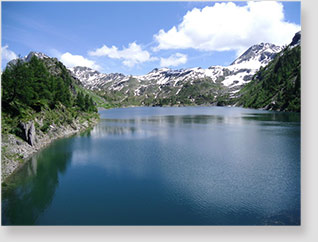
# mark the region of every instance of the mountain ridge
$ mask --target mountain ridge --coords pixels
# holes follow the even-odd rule
[[[146,74],[142,75],[126,75],[119,73],[101,73],[91,68],[79,66],[69,68],[75,77],[79,79],[87,89],[99,89],[103,85],[103,80],[106,82],[114,78],[114,80],[123,79],[131,77],[144,80],[149,80],[152,78],[157,78],[161,80],[158,84],[163,84],[168,82],[169,77],[173,76],[177,77],[183,76],[186,74],[191,74],[188,78],[202,78],[209,77],[215,80],[218,76],[222,74],[222,70],[236,72],[240,69],[250,70],[253,74],[262,66],[267,65],[282,48],[273,44],[267,43],[260,43],[260,44],[252,46],[248,49],[240,56],[233,61],[230,66],[221,66],[219,65],[211,66],[206,69],[200,67],[196,67],[183,69],[155,68]],[[224,83],[228,86],[234,83],[229,78],[225,78],[228,80]],[[240,79],[240,84],[244,81],[244,77],[236,77]]]
[[[155,68],[146,74],[142,75],[125,75],[121,73],[103,73],[88,67],[79,66],[68,68],[68,72],[80,85],[102,97],[111,105],[119,106],[142,105],[199,105],[203,104],[210,105],[216,105],[233,104],[232,100],[236,100],[241,94],[240,91],[249,83],[253,80],[256,74],[274,60],[278,54],[282,56],[282,49],[286,47],[282,47],[269,43],[260,43],[250,47],[238,57],[228,66],[223,66],[217,65],[206,68],[196,67],[183,69]],[[30,54],[21,60],[25,62],[29,60],[31,55],[49,62],[59,61],[55,58],[51,58],[40,52],[30,52]],[[292,41],[287,47],[291,48],[297,47],[300,43],[300,32],[297,32]],[[13,60],[7,65],[9,66],[17,60]]]
[[[85,88],[97,92],[112,102],[125,105],[131,102],[135,105],[146,105],[153,102],[153,105],[160,105],[161,101],[155,101],[155,99],[162,99],[164,103],[173,105],[192,104],[209,104],[218,103],[217,98],[226,94],[232,97],[240,90],[242,86],[248,83],[260,68],[266,66],[283,47],[268,43],[261,43],[252,46],[236,59],[228,66],[211,66],[205,69],[200,67],[181,69],[159,68],[155,68],[146,74],[142,75],[126,75],[119,73],[112,73],[108,74],[99,72],[90,68],[84,67],[77,67],[69,68],[73,76],[79,80]],[[192,89],[197,89],[193,95],[184,88],[193,86],[197,86]]]

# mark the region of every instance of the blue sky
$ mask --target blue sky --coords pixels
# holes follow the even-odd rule
[[[288,44],[296,31],[300,30],[300,2],[248,2],[103,2],[2,2],[2,68],[11,59],[19,55],[24,56],[31,51],[38,51],[58,58],[69,67],[80,65],[91,67],[105,73],[116,72],[137,75],[147,73],[157,67],[167,67],[175,69],[194,67],[206,68],[212,65],[229,65],[236,57],[250,46],[262,42],[269,42],[279,45]]]

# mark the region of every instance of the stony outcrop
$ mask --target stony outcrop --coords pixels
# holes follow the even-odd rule
[[[291,43],[290,44],[291,47],[295,46],[300,45],[301,41],[301,31],[297,32],[293,38]]]
[[[34,146],[35,144],[36,139],[36,135],[34,123],[33,121],[30,121],[25,123],[21,122],[20,125],[19,125],[22,131],[22,137],[29,145]]]
[[[33,121],[26,122],[24,123],[20,123],[20,127],[23,131],[22,138],[16,136],[12,134],[2,135],[1,146],[2,146],[1,165],[1,177],[3,181],[9,176],[16,170],[20,167],[35,153],[51,143],[52,141],[56,139],[70,136],[94,126],[98,122],[98,118],[91,119],[83,122],[79,117],[70,124],[61,126],[54,125],[50,125],[49,130],[45,133],[38,129],[36,129]]]

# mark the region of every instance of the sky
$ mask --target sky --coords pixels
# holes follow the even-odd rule
[[[294,34],[300,30],[300,2],[277,2],[273,1],[253,2],[217,2],[208,2],[2,2],[2,34],[1,40],[2,70],[7,62],[20,56],[25,56],[31,51],[42,52],[52,57],[56,57],[68,67],[79,66],[86,66],[104,73],[119,73],[135,75],[145,74],[156,68],[166,67],[176,69],[198,67],[207,68],[213,65],[228,66],[241,54],[252,45],[267,42],[282,46],[290,43]]]

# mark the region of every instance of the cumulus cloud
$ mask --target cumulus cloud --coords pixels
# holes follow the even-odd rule
[[[286,22],[284,19],[283,4],[272,1],[262,1],[260,2],[249,2],[244,6],[238,6],[234,3],[230,2],[226,3],[217,3],[213,6],[208,6],[202,9],[195,8],[185,14],[182,21],[178,26],[174,26],[167,32],[161,29],[154,37],[158,45],[153,49],[156,51],[163,49],[184,49],[191,48],[204,51],[217,51],[232,50],[241,51],[255,44],[262,42],[269,42],[278,45],[282,45],[290,43],[295,33],[300,30],[300,26],[292,23]]]
[[[78,55],[74,55],[68,52],[65,53],[60,56],[60,61],[68,67],[83,66],[91,68],[96,70],[100,70],[101,68],[100,66],[93,61],[83,57],[84,56]]]
[[[151,56],[148,51],[142,49],[141,46],[134,42],[129,44],[127,48],[123,47],[123,49],[119,50],[116,46],[108,47],[104,45],[100,48],[99,48],[94,51],[90,51],[87,53],[91,56],[106,56],[110,58],[117,59],[121,59],[123,60],[123,64],[129,67],[133,67],[134,65],[150,61],[159,60],[155,57],[151,57]]]
[[[172,55],[167,58],[160,58],[160,66],[162,67],[177,66],[181,64],[185,64],[187,61],[187,55],[179,53],[177,53]]]
[[[9,46],[7,45],[3,46],[1,48],[1,55],[2,61],[7,62],[8,62],[14,59],[17,59],[18,57],[13,51],[9,50]]]

